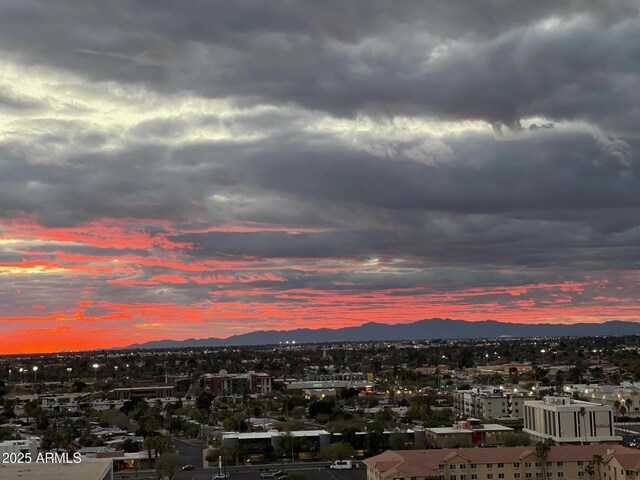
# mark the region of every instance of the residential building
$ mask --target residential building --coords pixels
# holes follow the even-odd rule
[[[637,479],[640,474],[640,451],[616,445],[573,445],[553,446],[544,460],[537,456],[534,447],[471,448],[388,451],[363,461],[367,468],[367,480],[412,480],[430,478],[437,478],[441,480],[521,480],[544,478],[554,480],[569,480],[592,479],[589,473],[592,466],[601,480],[620,480]]]
[[[532,398],[526,395],[518,394],[517,389],[505,390],[498,387],[483,387],[467,390],[457,390],[453,392],[453,399],[454,413],[457,418],[470,417],[479,418],[489,421],[506,417],[517,418],[523,418],[523,406],[525,401]]]
[[[584,443],[608,443],[621,441],[621,437],[615,435],[613,414],[612,407],[600,404],[575,400],[570,397],[562,397],[546,396],[543,400],[527,401],[524,405],[525,412],[524,419],[524,432],[538,439],[551,438],[558,444],[567,443],[579,444]]]
[[[215,396],[254,394],[268,394],[272,392],[272,376],[267,373],[257,373],[253,371],[247,373],[229,374],[226,370],[222,370],[217,374],[204,374],[204,388]]]

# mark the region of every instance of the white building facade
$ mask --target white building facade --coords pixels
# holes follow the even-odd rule
[[[557,444],[615,443],[621,441],[621,437],[615,435],[615,430],[613,412],[611,406],[588,402],[574,400],[569,397],[559,397],[547,396],[543,400],[529,401],[524,402],[524,432],[538,439],[552,438]]]

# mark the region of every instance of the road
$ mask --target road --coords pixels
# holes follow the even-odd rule
[[[302,466],[295,466],[294,469],[287,469],[290,473],[294,472],[301,475],[307,480],[366,480],[366,468],[356,468],[349,470],[331,470],[327,468],[310,468]],[[218,471],[215,469],[208,469],[206,470],[198,470],[179,472],[174,477],[175,480],[211,480],[213,475]],[[229,475],[229,480],[260,480],[259,473],[254,471],[243,471],[241,472],[231,472]]]
[[[169,441],[176,449],[185,465],[189,464],[194,466],[197,470],[203,468],[203,450],[208,446],[205,442],[193,439],[189,439],[185,440],[171,437]]]
[[[324,464],[305,464],[301,463],[296,465],[285,464],[285,471],[302,475],[307,480],[366,480],[366,469],[362,466],[348,470],[332,470],[327,467],[328,463]],[[213,468],[207,469],[197,468],[190,471],[178,471],[173,478],[176,480],[212,480],[212,476],[217,473],[217,469]],[[229,480],[260,480],[258,466],[252,466],[250,467],[231,467],[228,469],[229,475]],[[137,474],[133,472],[114,472],[114,480],[157,480],[155,472],[149,471],[144,471]],[[277,470],[281,466],[277,464],[261,465],[260,470]]]

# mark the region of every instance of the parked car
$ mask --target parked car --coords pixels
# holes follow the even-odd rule
[[[331,469],[351,469],[353,468],[353,464],[352,460],[338,460],[333,463],[333,464],[328,467]]]
[[[273,472],[264,472],[260,474],[260,478],[264,479],[275,480],[284,480],[287,476],[288,474],[289,473],[281,470]]]
[[[220,473],[213,475],[212,480],[228,480],[230,476],[229,473]]]
[[[182,468],[183,471],[187,471],[194,470],[195,467],[193,465],[189,464],[185,465]]]

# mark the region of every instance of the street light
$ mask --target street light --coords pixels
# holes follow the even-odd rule
[[[70,376],[73,369],[71,367],[67,367],[66,370],[68,374],[68,381],[70,384]]]
[[[38,382],[37,381],[37,374],[38,366],[33,366],[32,371],[33,369],[34,375],[34,383]]]
[[[127,376],[127,380],[129,377],[129,364],[126,364],[126,368],[127,370],[126,372]]]
[[[97,371],[99,367],[99,364],[95,363],[92,366],[94,370],[94,382],[97,382]]]
[[[114,368],[114,380],[116,380],[117,382],[117,377],[118,367],[119,369],[118,365],[115,365]]]
[[[20,377],[21,383],[22,385],[24,382],[24,373],[25,369],[21,367],[22,368],[19,368]]]

